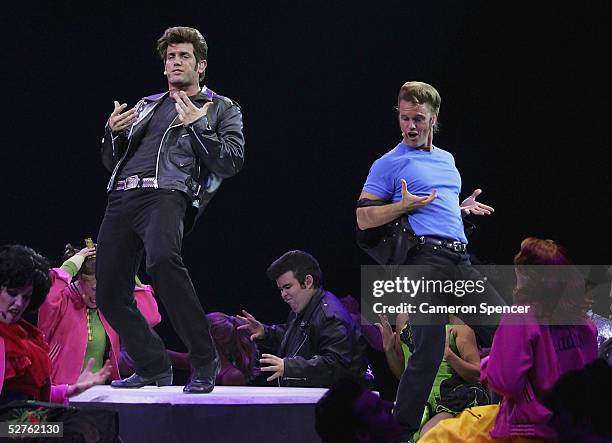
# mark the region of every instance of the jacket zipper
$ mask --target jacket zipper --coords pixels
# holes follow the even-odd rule
[[[209,155],[209,152],[197,134],[197,133],[193,127],[191,129],[196,139],[202,147],[206,154],[207,155]]]
[[[303,340],[297,349],[290,358],[292,358],[296,356],[297,354],[301,349],[301,348],[305,343],[308,338],[308,333],[306,333],[304,338]]]
[[[295,352],[288,358],[292,358],[296,356],[297,354],[301,349],[307,340],[309,335],[310,334],[306,333],[303,340]],[[286,380],[302,381],[306,381],[306,378],[286,377],[282,377],[283,381]],[[278,386],[281,387],[281,377],[280,377],[276,380],[278,380]]]
[[[174,125],[171,123],[164,133],[160,142],[156,162],[156,169],[154,181],[154,188],[157,190],[158,186],[159,160],[164,139],[169,130],[175,127],[181,126],[183,124],[181,123]],[[112,189],[112,184],[115,179],[116,173],[123,160],[124,160],[128,153],[131,145],[131,135],[135,125],[132,126],[128,135],[128,146],[123,156],[118,162],[115,167],[111,176],[111,179],[107,188],[107,191]],[[208,155],[208,151],[197,136],[195,130],[193,130],[197,140],[202,146]],[[140,120],[144,119],[150,112],[154,110],[159,103],[156,103],[149,111]],[[111,141],[113,152],[114,154],[114,140],[111,132]],[[204,90],[202,88],[202,93]],[[201,188],[201,185],[198,187]]]

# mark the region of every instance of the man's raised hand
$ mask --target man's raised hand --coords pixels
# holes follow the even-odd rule
[[[407,183],[405,179],[401,179],[401,191],[402,195],[401,204],[404,209],[408,212],[430,204],[435,199],[437,195],[437,191],[433,190],[430,195],[422,197],[417,196],[410,193],[407,189]]]
[[[121,104],[120,105],[118,101],[114,101],[114,109],[109,118],[108,123],[111,131],[116,132],[121,131],[131,126],[138,118],[138,114],[134,108],[126,111],[127,105],[126,103]]]
[[[212,106],[212,102],[207,102],[203,107],[199,108],[195,106],[184,91],[179,91],[174,97],[176,101],[175,107],[181,122],[186,126],[205,116],[210,106]]]
[[[482,193],[482,189],[476,189],[472,194],[461,203],[461,210],[464,215],[474,214],[477,215],[489,215],[494,212],[494,208],[476,201],[476,198]]]
[[[236,317],[245,323],[237,327],[238,330],[247,330],[251,334],[250,338],[252,342],[256,339],[260,339],[264,337],[265,333],[263,325],[253,316],[245,310],[242,310],[243,316],[237,315]]]

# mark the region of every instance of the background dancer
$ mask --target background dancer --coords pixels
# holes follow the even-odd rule
[[[99,370],[106,359],[110,360],[111,370],[111,377],[119,379],[122,353],[119,337],[99,311],[96,298],[95,257],[95,247],[87,247],[77,250],[70,244],[66,244],[62,264],[59,268],[52,268],[53,283],[47,296],[39,311],[38,324],[51,348],[50,356],[52,364],[51,377],[53,383],[75,383],[90,358],[94,358],[93,370]],[[152,328],[162,321],[151,285],[142,285],[136,277],[133,293],[138,308]]]

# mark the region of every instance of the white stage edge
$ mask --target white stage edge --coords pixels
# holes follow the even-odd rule
[[[96,386],[71,399],[71,405],[86,409],[100,409],[117,411],[119,418],[119,432],[123,443],[174,443],[197,442],[214,443],[218,442],[263,443],[320,443],[314,428],[314,410],[317,402],[328,389],[315,388],[235,387],[217,386],[210,394],[184,394],[181,386],[157,387],[146,387],[138,389],[116,389],[109,386]]]
[[[297,388],[275,387],[225,386],[217,386],[210,394],[187,394],[182,392],[182,386],[155,387],[151,386],[138,389],[118,389],[107,386],[95,386],[79,395],[70,399],[71,404],[90,402],[103,403],[138,404],[168,404],[235,405],[310,404],[315,404],[328,390],[324,388]]]

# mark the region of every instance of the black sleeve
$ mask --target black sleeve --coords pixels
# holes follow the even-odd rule
[[[267,349],[271,353],[276,353],[285,334],[287,329],[287,324],[269,325],[263,325],[265,333],[264,338],[257,340],[257,346]]]
[[[126,130],[115,133],[113,133],[107,123],[101,145],[101,155],[103,164],[111,173],[113,170],[128,146],[128,131]]]
[[[352,360],[354,347],[346,326],[340,319],[333,317],[326,319],[320,330],[316,347],[316,355],[309,359],[298,356],[284,359],[284,373],[283,378],[300,380],[300,385],[307,387],[318,387],[329,386],[342,374],[348,371]]]
[[[199,160],[212,172],[223,179],[229,177],[240,171],[244,162],[244,143],[242,115],[240,107],[233,102],[229,107],[224,101],[217,104],[220,113],[216,130],[211,129],[206,115],[187,126],[188,133],[191,135],[192,145]]]

